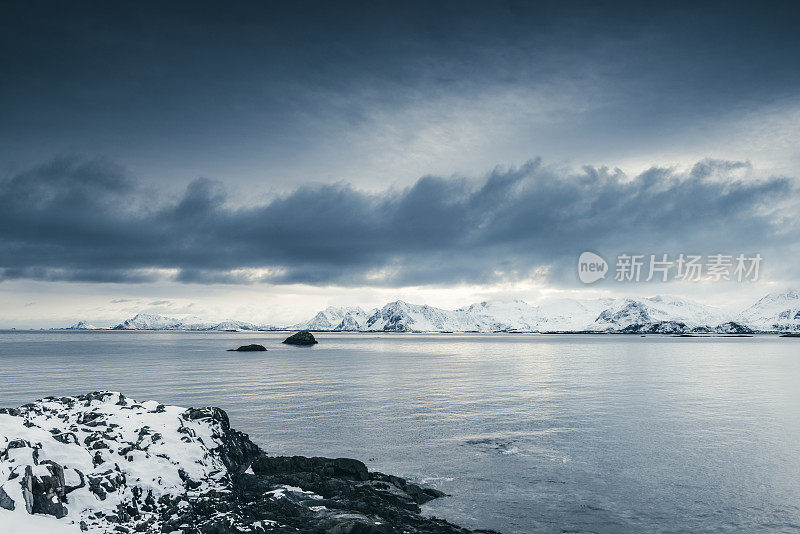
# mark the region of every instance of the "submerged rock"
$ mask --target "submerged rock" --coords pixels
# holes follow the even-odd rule
[[[282,342],[286,344],[299,345],[305,346],[316,344],[318,343],[312,334],[308,331],[300,331],[287,338]]]
[[[236,349],[228,349],[228,351],[248,352],[255,351],[268,351],[263,345],[257,344],[250,344],[241,346]]]
[[[35,514],[48,514],[90,533],[129,532],[159,533],[180,531],[209,534],[262,533],[438,534],[467,534],[471,532],[440,519],[422,516],[420,505],[445,495],[437,490],[416,485],[400,477],[369,471],[361,461],[345,458],[272,457],[265,454],[248,436],[231,428],[226,412],[215,407],[185,409],[151,402],[138,403],[117,393],[101,392],[75,397],[52,397],[0,413],[0,526],[7,514],[15,514],[16,523]],[[68,433],[76,439],[56,439]]]

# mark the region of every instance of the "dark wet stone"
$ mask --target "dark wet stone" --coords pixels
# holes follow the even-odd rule
[[[228,351],[249,352],[264,351],[268,350],[262,345],[256,344],[245,345],[241,346],[236,349],[228,349]]]
[[[285,339],[282,343],[288,344],[304,346],[313,345],[318,343],[314,337],[310,332],[306,331],[300,331]]]
[[[328,458],[295,456],[290,457],[282,456],[274,457],[262,455],[253,461],[252,468],[255,474],[264,475],[277,475],[293,473],[313,473],[323,476],[342,478],[361,481],[369,480],[368,471],[366,465],[357,460],[346,458],[332,459]]]

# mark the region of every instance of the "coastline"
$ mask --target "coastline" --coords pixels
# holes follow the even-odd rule
[[[213,534],[248,532],[312,532],[384,534],[398,532],[441,534],[467,534],[473,532],[443,520],[421,515],[420,504],[446,496],[437,490],[417,485],[398,477],[368,470],[364,463],[354,459],[293,456],[269,456],[244,434],[231,428],[227,413],[215,407],[185,409],[150,401],[139,403],[115,392],[103,391],[70,397],[49,397],[15,408],[0,408],[0,523],[22,525],[20,533],[50,532],[60,527],[77,532],[199,532]]]

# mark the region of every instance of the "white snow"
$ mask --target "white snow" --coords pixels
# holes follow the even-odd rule
[[[687,328],[714,328],[732,321],[757,331],[800,331],[800,295],[795,289],[767,295],[745,311],[736,314],[680,297],[663,295],[643,298],[609,298],[589,300],[568,299],[551,299],[532,304],[522,300],[500,301],[485,301],[454,310],[450,310],[398,300],[370,311],[357,307],[329,307],[315,314],[311,319],[291,326],[294,330],[335,331],[457,332],[490,332],[505,331],[538,332],[614,331],[630,326],[666,322],[684,323]],[[155,314],[141,313],[113,328],[125,330],[276,330],[271,326],[262,326],[242,321],[228,320],[217,323],[195,317],[173,318]],[[80,321],[71,328],[93,328]]]
[[[62,399],[48,398],[23,407],[21,416],[0,414],[0,487],[15,501],[14,511],[0,509],[0,531],[7,532],[10,524],[21,532],[75,532],[75,526],[83,520],[87,523],[90,532],[106,532],[111,527],[93,514],[112,514],[119,503],[133,500],[135,486],[146,496],[150,491],[156,500],[163,495],[178,497],[189,492],[204,493],[212,489],[226,491],[227,470],[218,457],[209,452],[219,445],[217,424],[208,419],[190,420],[181,416],[185,409],[173,406],[162,406],[155,402],[136,403],[117,393],[105,392],[93,399],[84,401],[69,397]],[[64,467],[66,484],[70,486],[80,485],[81,475],[87,484],[67,494],[67,516],[58,520],[50,516],[36,516],[29,514],[22,496],[22,475],[29,466],[35,476],[49,475],[43,460],[51,460]],[[125,479],[123,484],[111,484],[103,499],[89,489],[90,477],[103,482]],[[201,485],[194,490],[187,490],[182,479],[187,476]],[[8,447],[14,440],[24,440],[24,446]],[[59,435],[65,438],[61,441],[55,439]]]
[[[800,331],[800,292],[792,289],[783,292],[775,293],[770,293],[739,314],[737,320],[754,328],[761,331]]]
[[[24,509],[20,510],[10,511],[0,508],[0,531],[4,534],[81,534],[82,532],[78,524],[72,523],[67,523],[52,516],[40,515],[29,515]]]
[[[314,317],[307,321],[294,325],[293,329],[302,330],[327,331],[353,331],[363,329],[368,317],[365,311],[358,307],[339,307],[331,306],[317,313]]]
[[[145,313],[139,313],[133,317],[113,327],[114,330],[184,330],[195,331],[216,330],[220,331],[229,330],[243,331],[264,330],[273,330],[274,326],[258,325],[248,322],[229,319],[221,322],[208,321],[197,317],[191,316],[180,318],[169,317],[157,314]]]
[[[690,328],[702,326],[714,327],[732,319],[731,314],[719,309],[694,302],[684,298],[669,296],[657,296],[641,299],[625,299],[617,301],[602,312],[589,328],[593,330],[618,330],[635,324],[649,324],[667,321],[681,322]]]
[[[67,329],[74,330],[95,330],[99,329],[99,328],[93,325],[87,323],[83,321],[78,321],[78,322],[74,324],[67,328]]]

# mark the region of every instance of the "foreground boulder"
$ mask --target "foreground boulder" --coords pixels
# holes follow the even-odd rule
[[[263,345],[257,344],[250,344],[241,346],[236,349],[228,349],[228,351],[248,352],[259,351],[268,351]]]
[[[140,404],[118,393],[99,392],[75,397],[48,398],[13,409],[0,409],[0,525],[30,523],[29,532],[41,531],[42,519],[54,521],[52,531],[62,532],[59,526],[92,533],[126,532],[203,534],[264,533],[268,532],[366,534],[412,533],[423,534],[467,534],[471,532],[439,519],[421,516],[420,504],[444,495],[436,490],[416,485],[402,478],[369,471],[361,461],[344,458],[271,457],[267,455],[244,434],[231,428],[226,412],[214,407],[184,409],[151,401]]]
[[[288,344],[304,346],[313,345],[318,343],[312,334],[308,331],[300,331],[285,339],[282,343]]]

